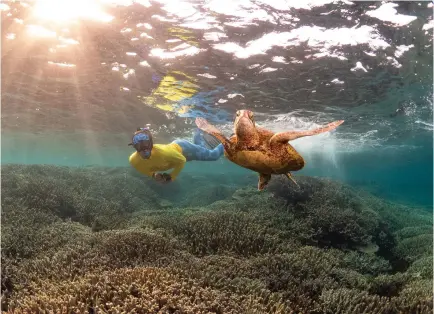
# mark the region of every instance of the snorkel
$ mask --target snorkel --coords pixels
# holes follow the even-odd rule
[[[141,157],[145,159],[149,159],[151,155],[151,153],[153,146],[153,141],[151,132],[148,126],[144,128],[137,128],[137,130],[134,134],[132,138],[132,142],[127,145],[132,146],[133,146],[140,155]]]

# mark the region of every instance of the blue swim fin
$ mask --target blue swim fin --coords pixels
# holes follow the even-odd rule
[[[222,143],[218,140],[218,139],[211,135],[197,128],[194,132],[194,144],[199,145],[203,147],[205,147],[209,149],[213,149]]]

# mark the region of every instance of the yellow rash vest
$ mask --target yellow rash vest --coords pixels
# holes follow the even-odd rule
[[[152,149],[150,159],[143,159],[138,152],[135,152],[129,156],[129,164],[139,172],[145,175],[152,177],[155,172],[162,171],[166,171],[173,168],[174,169],[170,174],[173,182],[181,171],[186,163],[186,159],[182,153],[182,148],[178,144],[174,143],[168,144],[154,144]]]

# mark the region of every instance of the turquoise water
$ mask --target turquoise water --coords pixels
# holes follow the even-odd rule
[[[371,149],[361,152],[330,152],[310,154],[307,148],[306,166],[298,174],[336,179],[367,190],[375,195],[403,203],[417,205],[432,209],[433,174],[433,162],[432,145],[427,137],[420,148],[408,150],[404,148],[381,148]],[[15,135],[3,134],[2,139],[2,163],[7,164],[11,163],[30,164],[47,164],[79,167],[93,165],[116,167],[129,167],[128,158],[132,151],[129,147],[120,147],[113,149],[111,145],[115,146],[129,138],[127,133],[123,136],[97,136],[90,134],[83,135],[79,137],[57,138],[56,135],[44,136],[13,134]],[[224,157],[215,162],[200,162],[194,161],[186,164],[183,173],[194,174],[212,174],[245,175],[251,172],[232,163]],[[95,147],[94,142],[107,141],[105,147]],[[26,143],[25,147],[17,147],[16,143]],[[254,186],[256,182],[252,181],[250,185]],[[65,147],[66,140],[69,144]]]
[[[169,2],[142,3],[114,2],[94,5],[87,15],[74,7],[61,8],[48,1],[31,3],[5,2],[2,7],[2,163],[126,166],[131,150],[126,146],[135,127],[150,123],[157,141],[164,143],[180,137],[191,138],[195,117],[201,116],[216,124],[229,134],[235,110],[247,107],[255,112],[258,125],[277,131],[307,129],[342,118],[346,122],[331,134],[297,140],[294,145],[306,159],[307,165],[299,174],[329,177],[364,187],[379,196],[432,207],[432,24],[430,2],[386,4],[382,7],[378,4],[363,2],[331,4],[326,1],[301,4],[233,2],[227,8],[214,1],[183,3],[178,8]],[[218,172],[235,168],[223,161],[216,167],[202,167],[193,163],[186,166],[185,172],[211,169]]]

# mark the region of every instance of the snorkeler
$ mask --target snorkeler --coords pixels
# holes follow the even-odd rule
[[[137,150],[129,156],[129,163],[139,172],[153,178],[158,182],[167,183],[175,180],[182,170],[186,162],[195,160],[198,161],[217,161],[224,153],[224,149],[222,144],[214,138],[209,136],[198,129],[194,133],[194,144],[186,140],[180,139],[174,141],[168,144],[154,144],[151,132],[147,127],[137,129],[132,138],[132,142],[128,144],[134,147]],[[174,170],[170,173],[157,173],[157,171],[166,171],[173,168]],[[215,148],[210,149],[206,146]]]

